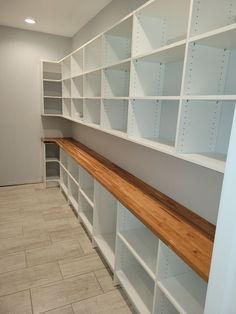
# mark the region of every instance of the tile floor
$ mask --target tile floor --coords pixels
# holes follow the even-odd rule
[[[44,189],[41,184],[30,185],[0,188],[0,314],[37,314],[41,313],[54,314],[127,314],[134,313],[122,291],[113,287],[112,280],[106,266],[91,245],[90,240],[61,193],[57,188]]]

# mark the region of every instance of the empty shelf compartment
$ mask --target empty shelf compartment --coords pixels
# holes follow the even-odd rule
[[[55,160],[59,161],[60,157],[60,150],[58,145],[53,143],[46,143],[45,146],[45,155],[46,161],[55,161]]]
[[[80,166],[79,176],[79,180],[81,192],[91,205],[93,206],[94,196],[94,178],[85,170],[81,167]]]
[[[44,96],[59,97],[63,96],[62,95],[62,84],[61,82],[51,81],[44,81],[43,84],[43,90]]]
[[[62,83],[62,94],[63,98],[70,98],[71,96],[71,80],[69,79],[65,79],[67,80],[63,80]]]
[[[66,152],[64,150],[60,149],[60,163],[65,167],[63,168],[68,169],[68,156]]]
[[[117,201],[111,193],[110,193],[97,182],[95,182],[95,196],[94,219],[94,238],[99,248],[102,252],[106,259],[112,270],[114,270],[115,260],[115,254],[116,232],[117,208]]]
[[[79,121],[83,120],[84,116],[83,118],[83,99],[72,99],[71,102],[72,110],[71,108],[72,112],[72,118],[75,120]]]
[[[141,314],[147,314],[152,313],[154,294],[154,287],[155,285],[152,279],[138,262],[133,256],[123,243],[118,239],[117,248],[117,262],[115,275],[116,275],[121,285],[128,295],[135,307],[137,311]]]
[[[59,163],[55,161],[53,162],[47,162],[46,165],[46,181],[58,181],[60,176],[60,170]]]
[[[84,196],[83,194],[79,193],[79,201],[78,212],[79,216],[83,223],[86,228],[90,234],[91,235],[93,231],[93,208],[91,205]]]
[[[71,56],[71,77],[74,77],[81,74],[83,71],[83,49],[79,49],[78,51],[74,52]]]
[[[87,97],[100,97],[101,95],[101,71],[96,71],[85,75],[84,78],[84,96]]]
[[[99,37],[86,45],[84,49],[84,70],[87,71],[88,71],[99,68],[102,66],[102,38],[100,35]]]
[[[62,78],[63,80],[68,79],[71,77],[71,60],[69,55],[68,57],[67,57],[61,62],[62,72]]]
[[[68,175],[64,168],[61,165],[60,170],[60,186],[62,190],[65,194],[67,197],[68,191]]]
[[[100,123],[100,113],[101,101],[97,99],[85,99],[84,102],[84,120],[85,122],[94,124],[99,125]]]
[[[75,160],[68,156],[68,171],[70,174],[74,179],[78,184],[79,182],[79,165]]]
[[[128,133],[131,137],[143,139],[141,140],[145,141],[149,141],[156,144],[162,144],[167,145],[173,147],[175,146],[175,141],[177,124],[179,104],[179,101],[163,100],[164,101],[152,100],[134,100],[130,102],[130,107],[129,126]]]
[[[119,202],[118,209],[118,234],[120,238],[124,243],[129,250],[137,259],[142,265],[152,278],[155,280],[158,246],[159,241],[157,237],[144,225],[127,209]]]
[[[71,203],[71,204],[76,211],[77,213],[78,211],[78,206],[79,190],[78,186],[69,176],[68,181],[68,196],[69,200]]]
[[[83,97],[83,77],[81,76],[76,77],[72,78],[71,83],[71,97],[74,98],[79,98]]]
[[[104,51],[103,50],[104,60],[104,65],[106,66],[111,64],[117,62],[127,59],[131,57],[131,49],[132,27],[132,18],[129,18],[117,25],[113,28],[104,34],[104,43],[103,47]]]
[[[120,131],[126,133],[127,131],[128,108],[128,101],[126,100],[113,100],[111,99],[105,100],[105,98],[102,102],[101,113],[101,125],[104,129],[115,130]]]
[[[158,286],[168,298],[174,306],[180,313],[184,313],[199,314],[204,312],[205,299],[206,297],[207,284],[172,251],[167,247],[164,243],[160,242],[158,258]]]
[[[185,39],[187,36],[187,31],[190,1],[186,0],[175,1],[167,0],[157,0],[138,11],[134,16],[133,46],[133,56],[148,52],[169,44]],[[174,10],[172,9],[174,4]]]
[[[155,305],[153,313],[156,314],[160,314],[158,313],[165,314],[179,314],[179,313],[173,305],[168,299],[165,295],[160,289],[159,287],[156,287],[156,298]]]
[[[62,99],[60,98],[44,98],[44,114],[47,115],[62,115]]]
[[[182,104],[182,110],[178,140],[178,149],[180,153],[189,154],[199,154],[211,158],[223,161],[226,160],[228,149],[235,107],[235,102],[231,101],[192,101],[184,101]]]
[[[71,112],[71,99],[69,98],[65,98],[62,100],[63,106],[63,116],[69,118],[70,118],[72,113]]]
[[[157,53],[152,54],[135,60],[132,63],[131,80],[130,89],[130,93],[131,97],[139,96],[143,97],[148,96],[179,96],[181,91],[182,76],[183,70],[183,65],[185,50],[185,45],[180,45],[173,48]]]
[[[115,66],[104,69],[103,74],[103,95],[101,96],[108,97],[128,97],[129,95],[130,70],[130,62],[126,62]]]
[[[56,62],[43,62],[43,79],[52,80],[61,80],[61,64]]]

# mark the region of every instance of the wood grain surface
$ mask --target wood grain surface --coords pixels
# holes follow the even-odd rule
[[[215,226],[175,201],[114,164],[99,154],[71,138],[62,138],[48,139],[46,138],[42,140],[46,143],[56,143],[70,156],[76,161],[110,192],[143,223],[161,240],[169,247],[206,281],[208,281],[215,231]]]

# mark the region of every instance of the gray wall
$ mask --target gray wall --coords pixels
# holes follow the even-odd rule
[[[82,45],[97,35],[105,31],[109,28],[114,24],[126,16],[149,0],[114,0],[109,4],[102,10],[89,22],[80,30],[73,36],[72,41],[72,50],[74,50]]]
[[[6,185],[38,182],[42,180],[42,154],[40,137],[47,136],[70,136],[71,124],[65,120],[58,118],[44,118],[42,122],[40,115],[41,88],[40,75],[40,59],[57,60],[71,52],[71,39],[63,37],[28,31],[25,31],[7,27],[0,26],[0,134],[0,185]]]

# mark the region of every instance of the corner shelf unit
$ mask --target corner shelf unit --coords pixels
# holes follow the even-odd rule
[[[103,256],[114,275],[114,285],[121,285],[139,314],[157,314],[161,313],[170,314],[197,314],[204,313],[208,274],[215,227],[193,213],[187,222],[186,220],[189,214],[181,205],[176,203],[145,184],[118,167],[110,164],[110,162],[81,144],[71,139],[47,139],[45,143],[45,169],[56,161],[60,172],[60,185],[61,189],[91,237],[93,242],[93,246],[98,248]],[[175,209],[180,208],[181,216]]]
[[[43,115],[61,116],[67,119],[162,152],[181,159],[200,165],[218,172],[224,172],[230,134],[232,117],[236,100],[236,90],[235,85],[236,75],[234,70],[236,63],[236,25],[235,21],[236,7],[235,1],[219,0],[214,1],[182,0],[177,2],[173,11],[173,0],[150,0],[125,18],[58,62],[42,61],[43,83]],[[203,136],[195,134],[194,127],[203,117]],[[200,104],[195,119],[189,110],[193,110]],[[215,119],[218,120],[213,128],[213,140],[209,132]],[[221,119],[227,127],[227,131],[222,130]],[[140,113],[145,118],[140,120]],[[208,108],[216,108],[217,112]],[[221,105],[214,105],[215,101]]]
[[[43,157],[45,165],[44,178],[45,186],[48,187],[57,186],[59,185],[60,177],[60,166],[59,162],[60,158],[60,150],[58,146],[54,143],[48,143],[44,145],[44,155]]]

